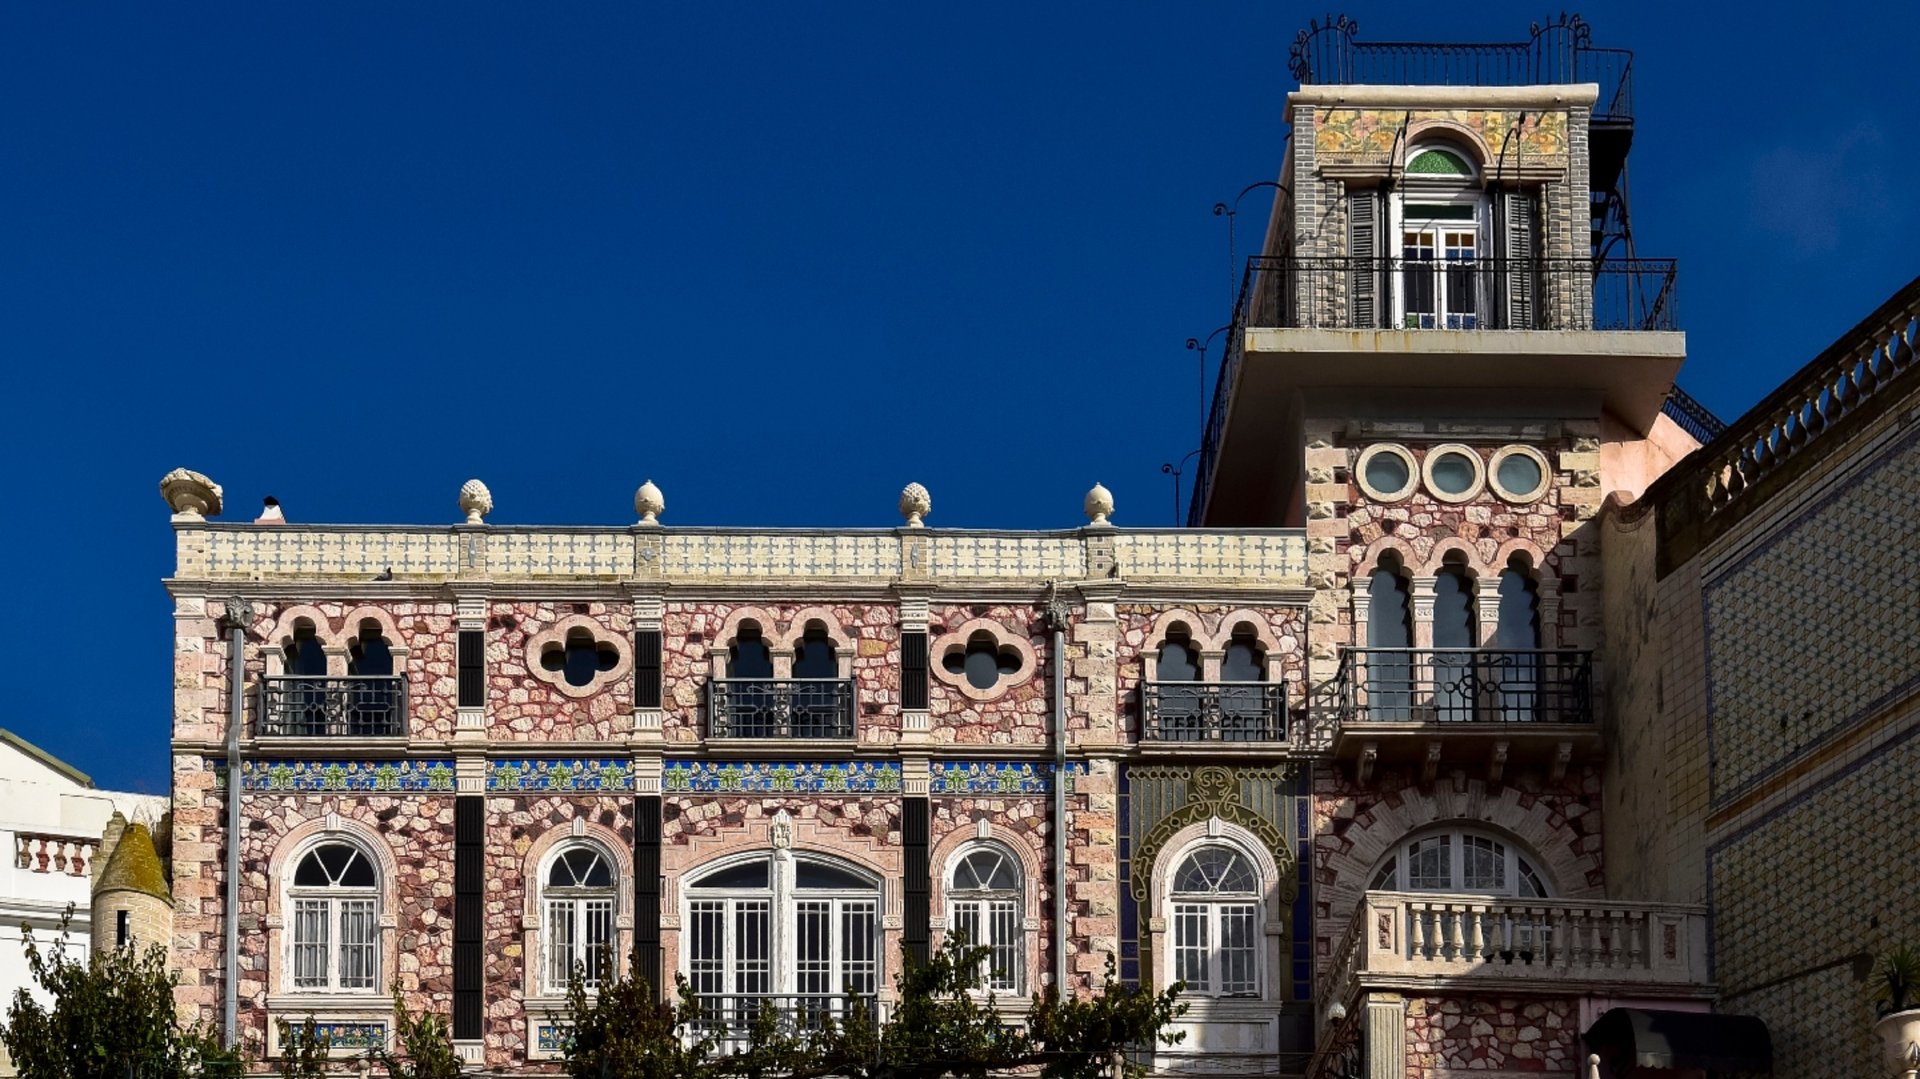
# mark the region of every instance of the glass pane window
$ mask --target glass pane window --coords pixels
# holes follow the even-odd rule
[[[877,886],[872,880],[841,867],[805,857],[780,863],[764,858],[694,874],[687,885],[685,952],[687,977],[705,1012],[704,1027],[737,1033],[764,1010],[770,1010],[783,1022],[811,1030],[830,1016],[846,1014],[849,994],[868,998],[878,991],[880,978]]]
[[[321,842],[298,861],[288,885],[291,914],[291,988],[317,991],[379,991],[380,974],[378,896],[378,878],[372,860],[356,846],[342,842]]]
[[[1415,838],[1382,864],[1370,882],[1370,890],[1434,891],[1484,895],[1544,898],[1552,893],[1543,877],[1511,844],[1496,838],[1468,831],[1454,831]]]
[[[614,953],[615,876],[610,858],[596,845],[580,843],[561,850],[550,863],[543,892],[544,930],[543,990],[550,994],[565,993],[576,975],[587,990],[598,989]]]
[[[948,892],[948,922],[951,932],[963,937],[971,945],[987,947],[987,951],[978,987],[994,992],[1017,993],[1022,991],[1024,936],[1021,913],[1025,902],[1018,864],[1009,853],[996,847],[984,846],[969,851],[955,863]]]
[[[1506,851],[1504,845],[1486,837],[1468,835],[1462,837],[1463,873],[1463,887],[1470,892],[1486,891],[1505,892],[1507,888],[1506,873]]]
[[[1186,983],[1189,992],[1212,996],[1256,996],[1260,993],[1263,938],[1259,879],[1246,856],[1226,845],[1207,845],[1186,856],[1175,874],[1169,922],[1172,933],[1171,950],[1175,977]]]

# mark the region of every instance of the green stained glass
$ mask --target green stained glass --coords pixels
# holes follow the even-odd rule
[[[1446,150],[1436,149],[1428,149],[1419,153],[1408,162],[1406,169],[1407,174],[1445,175],[1470,176],[1472,171],[1465,161],[1458,155]]]

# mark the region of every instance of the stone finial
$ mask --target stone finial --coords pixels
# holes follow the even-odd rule
[[[176,518],[195,519],[219,515],[222,510],[222,488],[205,475],[183,468],[176,468],[164,476],[160,482],[160,491]]]
[[[1110,491],[1097,481],[1084,497],[1083,508],[1091,527],[1112,527],[1109,518],[1114,509],[1114,500]]]
[[[922,484],[915,482],[908,484],[901,493],[898,506],[900,512],[905,518],[906,527],[922,527],[924,523],[923,519],[931,510],[930,492]]]
[[[482,481],[476,478],[467,481],[462,486],[459,493],[459,507],[466,515],[466,524],[473,525],[484,524],[483,518],[493,510],[494,506],[490,491]]]
[[[649,478],[636,491],[633,504],[635,512],[640,515],[639,524],[651,526],[659,525],[658,516],[665,508],[663,493]]]

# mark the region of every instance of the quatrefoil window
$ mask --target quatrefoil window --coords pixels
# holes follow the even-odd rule
[[[574,615],[531,637],[527,646],[528,669],[532,677],[550,684],[569,697],[583,697],[596,693],[631,670],[631,655],[621,635],[610,631],[585,615]]]
[[[931,671],[936,678],[973,700],[985,700],[997,697],[1011,688],[1030,681],[1036,672],[1037,656],[1027,640],[1004,625],[986,618],[975,618],[932,642],[932,653],[936,660]]]

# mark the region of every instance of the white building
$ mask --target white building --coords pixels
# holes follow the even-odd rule
[[[73,954],[85,956],[89,944],[91,883],[98,870],[93,862],[107,824],[117,810],[129,821],[156,824],[167,811],[167,796],[96,790],[90,777],[5,729],[0,729],[0,842],[12,855],[0,869],[0,1001],[11,1003],[17,989],[32,986],[22,942],[22,925],[30,926],[43,945],[56,937],[68,906],[74,907],[69,942]],[[0,1074],[12,1074],[10,1064],[0,1052]]]

